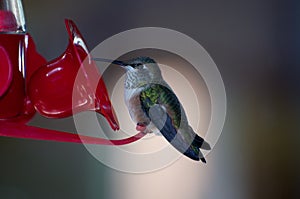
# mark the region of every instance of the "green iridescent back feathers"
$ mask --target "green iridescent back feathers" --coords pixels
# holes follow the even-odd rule
[[[142,104],[142,106],[146,114],[148,115],[150,107],[156,104],[160,104],[164,106],[166,108],[167,112],[172,119],[173,124],[177,130],[180,126],[181,118],[181,112],[180,103],[178,99],[174,93],[168,88],[165,86],[158,84],[151,84],[145,88],[141,93],[140,95],[140,99]]]

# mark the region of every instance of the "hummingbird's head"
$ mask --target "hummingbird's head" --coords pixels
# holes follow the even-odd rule
[[[149,57],[138,57],[126,61],[122,61],[116,60],[112,61],[107,59],[97,58],[93,60],[99,61],[110,62],[114,64],[118,65],[125,69],[126,69],[127,82],[130,82],[131,86],[136,87],[146,84],[156,82],[160,82],[162,79],[161,72],[159,67],[155,60]]]
[[[136,82],[138,86],[151,83],[156,82],[160,82],[162,79],[161,73],[160,69],[158,65],[152,58],[146,57],[139,57],[126,61],[126,66],[124,67],[126,70],[127,80]]]
[[[131,73],[144,74],[146,73],[150,75],[151,77],[156,78],[156,76],[161,76],[161,72],[158,66],[158,65],[152,58],[148,57],[138,57],[127,61],[127,66],[125,67],[127,71],[127,72]]]

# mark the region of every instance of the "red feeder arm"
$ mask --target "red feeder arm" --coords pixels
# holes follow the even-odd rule
[[[145,134],[141,132],[134,136],[125,139],[115,140],[85,136],[80,136],[76,134],[40,128],[26,125],[26,123],[34,116],[35,110],[45,117],[54,118],[63,118],[82,111],[96,111],[104,116],[113,130],[119,130],[119,125],[104,82],[99,73],[94,62],[89,56],[89,52],[87,47],[81,34],[73,21],[69,20],[65,20],[65,22],[69,37],[69,44],[67,50],[59,57],[47,63],[41,55],[36,52],[35,45],[30,35],[25,32],[25,25],[21,1],[17,0],[8,0],[4,2],[0,11],[0,111],[0,136],[31,139],[93,144],[116,145],[128,144],[142,138]],[[10,6],[15,6],[19,9],[11,9],[15,12],[10,11]]]

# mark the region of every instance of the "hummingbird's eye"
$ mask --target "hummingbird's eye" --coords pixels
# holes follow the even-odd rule
[[[132,64],[132,67],[135,68],[140,68],[140,66],[144,65],[140,63],[135,63],[137,64]]]

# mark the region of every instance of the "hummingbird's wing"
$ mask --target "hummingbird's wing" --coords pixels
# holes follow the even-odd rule
[[[182,130],[181,126],[188,128],[190,128],[187,122],[184,118],[182,113],[181,105],[178,99],[172,90],[166,86],[159,84],[150,84],[141,92],[140,96],[142,107],[145,112],[152,122],[160,131],[165,138],[179,151],[193,160],[197,160],[201,159],[202,162],[206,162],[204,157],[199,149],[205,141],[200,137],[193,132],[188,130],[186,131]]]

